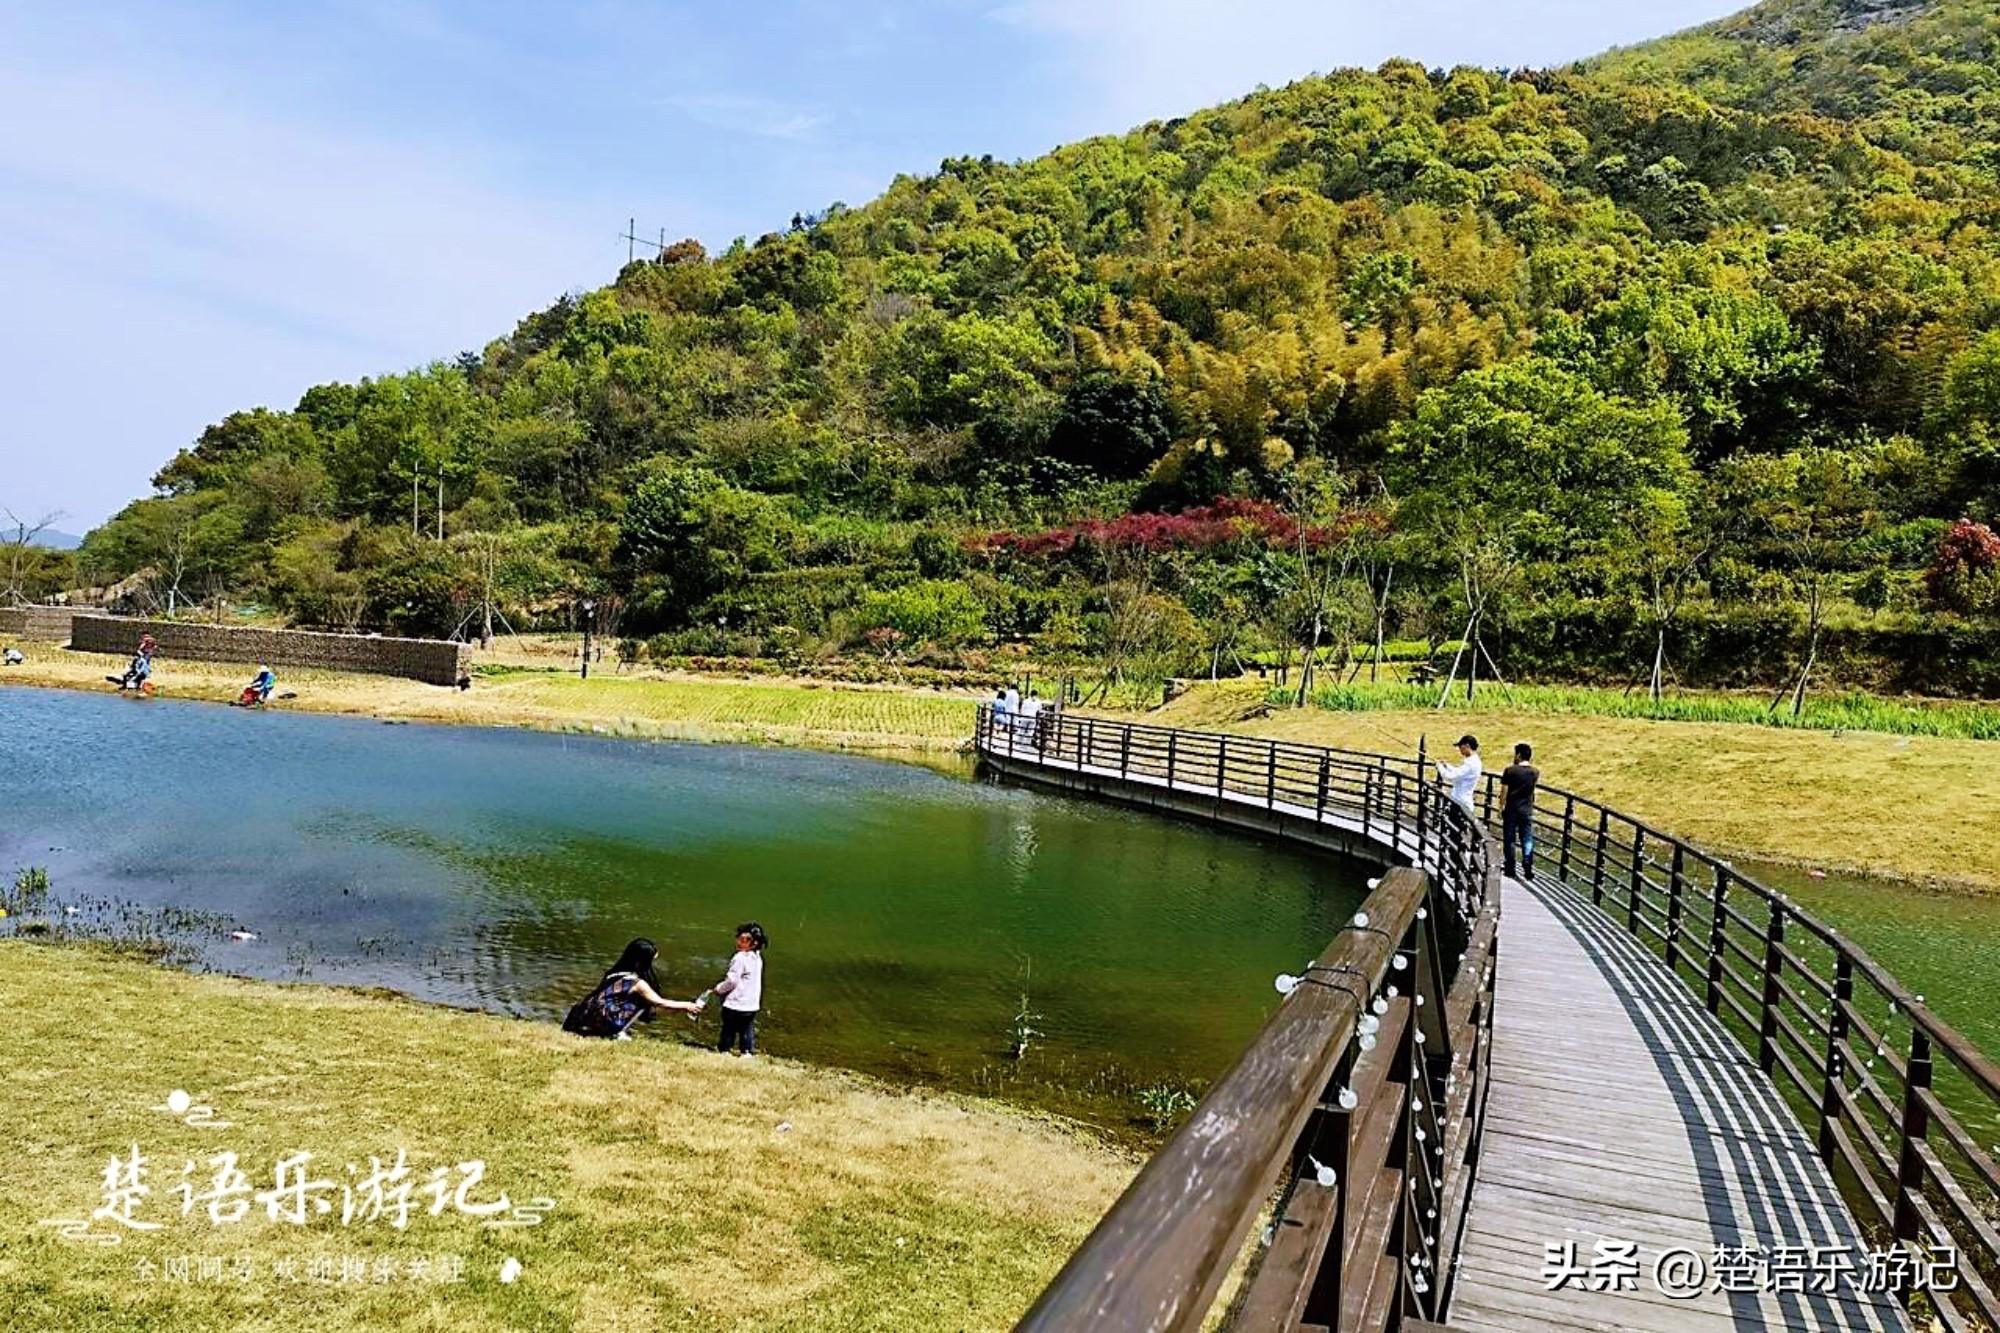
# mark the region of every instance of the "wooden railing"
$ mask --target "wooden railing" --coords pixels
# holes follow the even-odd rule
[[[1008,722],[981,710],[976,745],[991,758],[1092,773],[1343,826],[1425,873],[1385,876],[1364,907],[1371,931],[1344,931],[1181,1131],[1161,1151],[1021,1325],[1025,1328],[1197,1328],[1272,1183],[1283,1173],[1277,1226],[1232,1308],[1237,1327],[1387,1328],[1407,1318],[1436,1319],[1449,1292],[1449,1262],[1422,1263],[1424,1249],[1449,1257],[1480,1126],[1498,896],[1490,834],[1502,797],[1489,774],[1474,821],[1443,795],[1424,760],[1058,715]],[[1719,1016],[1778,1085],[1878,1239],[1955,1253],[1956,1287],[1920,1297],[1947,1330],[2000,1329],[2000,1068],[1853,943],[1784,896],[1684,841],[1573,792],[1542,786],[1535,816],[1537,877],[1564,882],[1645,943]],[[1424,1028],[1422,1069],[1374,1053],[1411,1039],[1406,1002],[1435,1014],[1442,994],[1449,1094],[1443,1102],[1422,1094],[1441,1050]],[[1428,990],[1390,996],[1382,958],[1391,940],[1398,955],[1434,952]],[[1422,1141],[1445,1150],[1437,1181],[1410,1154],[1417,1100],[1445,1116]],[[1409,1171],[1430,1194],[1415,1217],[1386,1190],[1383,1183]],[[1376,1051],[1359,1052],[1353,1025],[1383,1000]],[[1334,1188],[1314,1191],[1312,1161],[1333,1168]],[[1321,983],[1344,978],[1368,1001]]]
[[[1410,762],[1055,715],[1013,725],[982,711],[976,739],[980,752],[1001,764],[1085,772],[1360,827],[1420,867],[1389,870],[1323,954],[1278,983],[1290,996],[1112,1208],[1019,1325],[1024,1330],[1177,1330],[1203,1327],[1261,1214],[1270,1213],[1245,1275],[1224,1306],[1232,1327],[1376,1330],[1439,1317],[1446,1306],[1484,1110],[1499,888],[1488,834]]]
[[[2000,1068],[1857,945],[1786,897],[1691,844],[1577,794],[1544,786],[1536,810],[1537,876],[1562,880],[1625,926],[1694,989],[1776,1081],[1870,1230],[1920,1253],[1933,1246],[1955,1251],[1956,1290],[1927,1292],[1930,1312],[1948,1330],[2000,1329],[2000,1167]],[[1493,820],[1502,796],[1490,775],[1481,797],[1484,817]]]

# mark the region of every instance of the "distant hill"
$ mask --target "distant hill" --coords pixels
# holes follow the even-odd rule
[[[44,530],[32,544],[49,549],[58,550],[76,550],[82,545],[83,538],[77,535],[57,530]]]
[[[1409,635],[1447,642],[1465,626],[1474,576],[1498,579],[1526,669],[1573,670],[1652,651],[1688,593],[1715,661],[1751,679],[1827,608],[1855,635],[1935,629],[1949,616],[1992,616],[1986,537],[1951,523],[2000,516],[2000,0],[1769,0],[1730,19],[1556,70],[1433,69],[1414,59],[1327,74],[1016,162],[956,156],[856,207],[835,203],[716,253],[684,240],[528,317],[478,351],[402,374],[310,389],[293,410],[235,412],[165,463],[148,497],[89,535],[84,564],[103,582],[151,565],[315,621],[448,634],[488,590],[512,612],[562,624],[584,597],[617,600],[620,633],[682,653],[795,655],[1031,641],[1051,654],[1144,655],[1169,675],[1205,671],[1296,634],[1377,614],[1367,588],[1301,613],[1298,553],[1243,550],[1243,504],[1293,503],[1306,460],[1333,464],[1353,496],[1394,497],[1399,572],[1378,607]],[[1226,494],[1238,505],[1182,526],[1116,525],[1124,513],[1181,516]],[[1138,568],[1092,556],[1119,541],[1178,558]],[[1531,615],[1581,637],[1529,644]]]

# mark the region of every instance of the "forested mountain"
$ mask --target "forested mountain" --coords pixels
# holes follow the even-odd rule
[[[1949,642],[1987,644],[1984,667],[1932,663],[1917,684],[1991,690],[2000,478],[2000,4],[1993,0],[1775,0],[1722,23],[1557,71],[1432,70],[1411,62],[1333,73],[1020,163],[955,158],[858,208],[834,204],[713,256],[690,240],[626,267],[609,287],[560,299],[479,351],[404,374],[310,389],[293,409],[232,414],[166,463],[147,497],[87,538],[83,568],[101,584],[148,567],[161,601],[225,589],[308,621],[451,633],[492,585],[513,621],[561,619],[586,594],[622,607],[622,631],[674,652],[953,654],[1022,642],[1048,657],[1096,656],[1133,671],[1188,672],[1314,640],[1341,649],[1385,631],[1448,639],[1474,619],[1510,671],[1645,673],[1659,649],[1705,678],[1782,678],[1826,627],[1863,671],[1872,639],[1882,663]]]

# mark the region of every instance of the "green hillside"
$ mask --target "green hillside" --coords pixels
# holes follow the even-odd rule
[[[1143,674],[1190,673],[1320,643],[1342,657],[1379,634],[1447,641],[1471,622],[1508,672],[1594,676],[1785,681],[1814,650],[1857,681],[2000,693],[1994,519],[2000,504],[2000,7],[1988,0],[1778,0],[1721,23],[1560,71],[1428,70],[1413,62],[1331,74],[1019,163],[955,158],[857,208],[834,204],[713,256],[689,240],[530,316],[479,351],[398,376],[312,388],[292,410],[232,414],[166,463],[147,497],[89,536],[79,559],[99,584],[151,568],[148,597],[181,601],[224,590],[309,622],[450,633],[493,594],[511,623],[567,624],[587,594],[658,651],[979,659],[1001,644]]]

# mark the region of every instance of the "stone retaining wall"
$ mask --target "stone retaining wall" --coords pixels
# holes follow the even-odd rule
[[[470,667],[470,645],[445,641],[345,635],[79,614],[74,616],[70,646],[76,650],[126,655],[134,650],[142,633],[151,633],[158,642],[160,657],[316,668],[400,676],[439,685],[453,685]]]
[[[15,639],[61,643],[70,638],[73,609],[66,606],[30,605],[0,608],[0,637]]]

